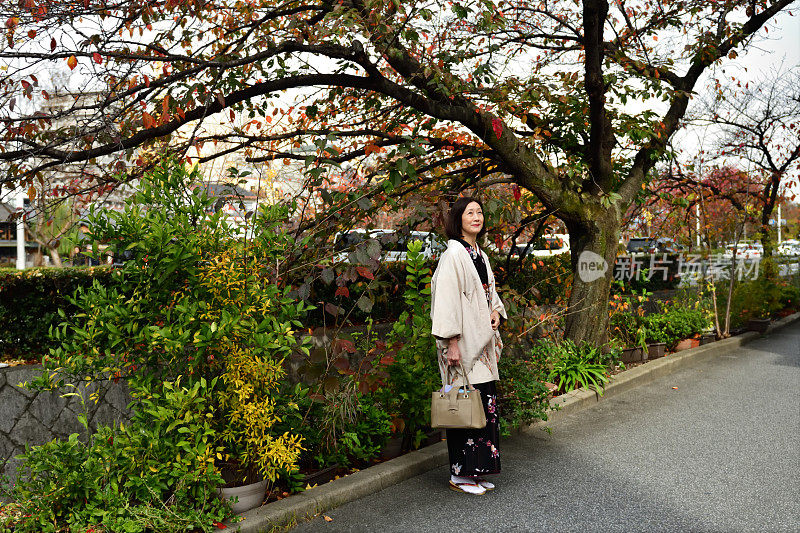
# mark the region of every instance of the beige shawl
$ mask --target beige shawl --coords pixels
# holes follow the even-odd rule
[[[491,311],[497,310],[503,318],[507,318],[505,308],[496,291],[494,277],[486,254],[480,251],[487,266],[491,304],[491,310],[482,284],[471,258],[462,244],[454,240],[449,240],[447,249],[441,257],[433,276],[431,287],[432,303],[431,308],[432,332],[441,347],[449,337],[461,336],[458,343],[462,358],[463,365],[471,380],[475,378],[477,383],[497,379],[496,359],[488,368],[475,368],[484,350],[488,349],[492,356],[499,350],[499,335],[492,329],[490,315]],[[487,371],[492,378],[486,379]]]

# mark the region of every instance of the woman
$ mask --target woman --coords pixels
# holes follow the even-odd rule
[[[488,424],[482,429],[448,429],[446,433],[450,462],[450,488],[456,491],[479,495],[495,487],[483,476],[500,473],[499,442],[499,414],[497,408],[496,382],[499,378],[497,367],[502,347],[498,328],[501,318],[506,319],[505,309],[496,291],[494,278],[487,257],[478,247],[478,241],[485,233],[482,205],[476,198],[465,197],[457,199],[450,209],[446,222],[446,233],[449,238],[447,250],[442,255],[432,279],[432,332],[436,339],[439,364],[443,382],[457,386],[463,386],[461,367],[466,372],[469,382],[480,391]]]

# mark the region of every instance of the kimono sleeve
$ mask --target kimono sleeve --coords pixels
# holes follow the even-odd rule
[[[441,339],[446,339],[462,335],[462,312],[460,270],[456,260],[452,253],[445,252],[441,257],[432,281],[431,291],[432,297],[431,311],[432,325],[432,334]]]

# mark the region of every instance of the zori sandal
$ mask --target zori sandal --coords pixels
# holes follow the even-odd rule
[[[475,481],[479,486],[484,488],[487,491],[491,491],[495,489],[495,485],[492,483],[482,478],[477,478]]]
[[[476,483],[457,483],[450,480],[449,483],[450,489],[459,492],[463,492],[469,494],[478,495],[482,495],[486,493],[486,489]]]

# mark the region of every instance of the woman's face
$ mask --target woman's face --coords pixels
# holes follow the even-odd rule
[[[475,238],[482,229],[484,221],[484,217],[480,205],[476,202],[471,202],[466,207],[462,215],[462,232],[464,236]]]

